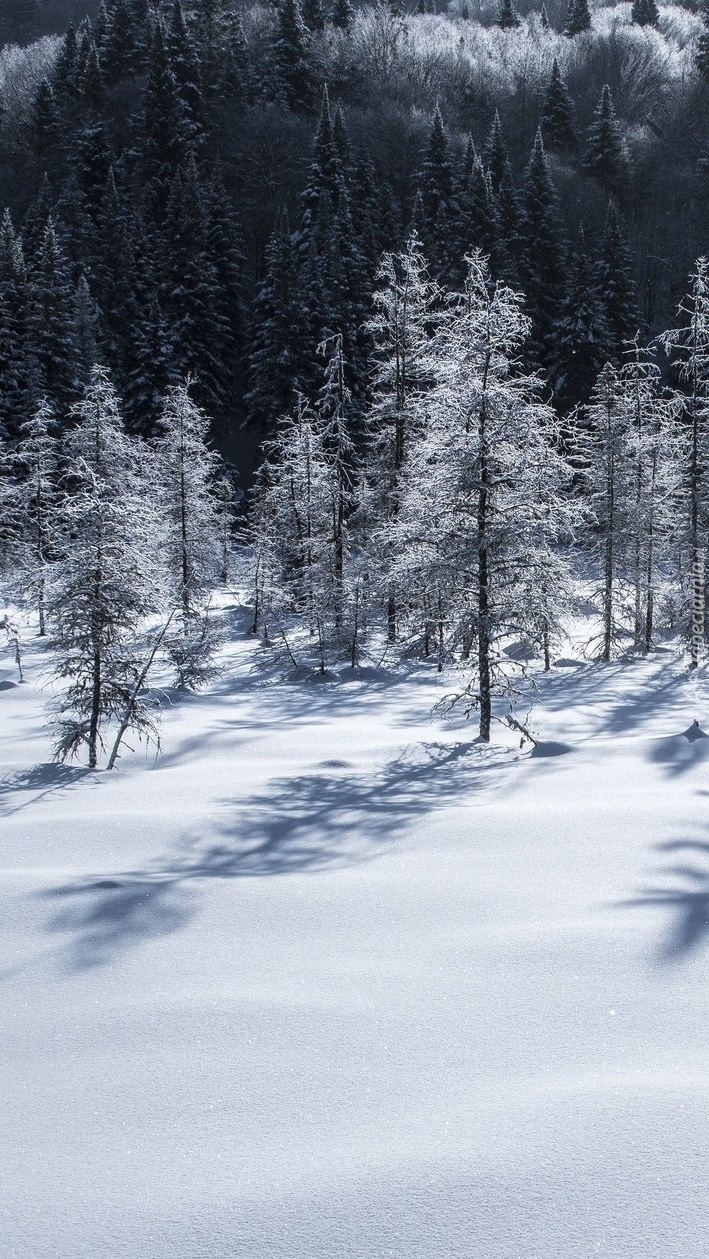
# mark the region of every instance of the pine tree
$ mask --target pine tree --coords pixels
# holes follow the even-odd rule
[[[294,112],[309,112],[314,102],[314,78],[309,59],[309,36],[302,17],[299,0],[280,0],[275,37],[271,47],[274,75],[274,97]]]
[[[578,144],[575,129],[575,110],[567,88],[560,72],[556,57],[553,62],[551,77],[545,94],[540,123],[546,149],[574,150]]]
[[[586,246],[584,233],[582,228],[567,267],[568,276],[567,291],[561,304],[552,339],[552,377],[556,399],[561,410],[568,410],[578,403],[587,401],[601,369],[612,353],[612,336],[605,317],[603,295],[595,284],[597,274]]]
[[[75,25],[70,21],[54,65],[52,80],[52,85],[57,98],[62,101],[76,96],[78,91],[78,77],[77,73],[78,47]]]
[[[499,0],[498,15],[495,23],[504,30],[515,29],[521,25],[521,20],[514,7],[512,0]]]
[[[324,447],[322,427],[317,414],[300,396],[293,411],[280,419],[274,439],[266,445],[266,459],[258,473],[252,513],[252,533],[256,558],[254,627],[267,639],[270,624],[275,622],[293,660],[298,663],[286,635],[290,624],[302,623],[308,632],[306,644],[315,646],[318,671],[325,674],[327,661],[326,653],[342,613],[342,590],[337,577],[337,546],[333,528],[333,513],[337,513],[337,479],[332,461]]]
[[[520,270],[532,322],[532,337],[529,344],[529,351],[538,365],[547,364],[552,345],[553,328],[559,313],[565,290],[564,247],[558,215],[558,200],[548,169],[541,133],[538,131],[528,168],[524,194],[522,233],[522,254]]]
[[[503,180],[508,160],[508,155],[498,111],[496,110],[492,125],[481,155],[483,168],[487,171],[490,177],[493,192],[497,195]]]
[[[567,37],[574,37],[590,29],[592,24],[587,0],[569,0],[567,16],[563,32]]]
[[[319,34],[324,30],[325,22],[325,17],[322,5],[321,0],[303,0],[302,9],[302,15],[304,24],[307,30],[314,34]]]
[[[88,42],[83,66],[78,82],[79,94],[92,111],[100,113],[104,104],[105,92],[105,83],[95,42],[92,37]]]
[[[37,93],[32,124],[32,141],[34,150],[40,158],[45,159],[53,154],[59,141],[60,133],[59,117],[53,90],[48,80],[44,78],[41,82]]]
[[[147,738],[157,738],[154,719],[132,694],[145,657],[140,640],[143,619],[155,611],[160,595],[160,577],[154,557],[157,526],[151,505],[153,498],[142,481],[139,454],[122,428],[118,400],[104,369],[96,368],[83,398],[73,409],[74,424],[64,438],[68,485],[55,514],[57,558],[47,592],[47,610],[57,650],[55,678],[67,686],[57,705],[56,748],[59,759],[76,756],[85,744],[90,768],[96,768],[108,725],[123,720],[129,708],[129,725]]]
[[[203,116],[204,112],[198,59],[187,29],[180,0],[174,0],[170,27],[167,36],[167,44],[171,68],[176,80],[179,97],[184,111],[185,129],[190,140],[194,143],[200,138],[203,130]]]
[[[433,233],[442,208],[447,218],[452,208],[452,173],[449,155],[449,145],[440,110],[437,106],[433,118],[419,180],[427,226],[429,235]]]
[[[129,0],[113,0],[106,19],[106,29],[101,44],[101,63],[106,81],[111,86],[124,79],[140,73],[144,66],[145,55],[144,46],[144,33]]]
[[[75,400],[78,382],[77,350],[74,323],[74,293],[69,276],[67,260],[57,238],[51,218],[45,230],[36,263],[31,272],[28,287],[28,338],[27,343],[35,398],[46,396],[51,406],[60,414]]]
[[[631,11],[631,18],[633,23],[642,26],[650,25],[656,28],[659,22],[659,11],[655,0],[633,0]]]
[[[27,326],[28,303],[27,276],[21,241],[16,234],[9,209],[5,209],[0,227],[0,431],[10,438],[16,438],[26,411],[28,385]]]
[[[345,32],[350,32],[354,19],[354,10],[350,0],[334,0],[331,15],[332,24]]]
[[[615,194],[620,195],[624,192],[629,174],[629,160],[621,125],[617,120],[609,86],[604,84],[599,102],[594,115],[594,121],[587,130],[587,145],[583,157],[584,168],[597,179],[602,186]]]
[[[143,115],[141,129],[141,151],[144,165],[149,176],[164,181],[185,161],[189,148],[191,132],[177,80],[171,64],[163,24],[159,19],[155,25],[151,58],[143,98]]]
[[[636,335],[642,322],[635,294],[631,255],[626,243],[619,217],[612,198],[609,203],[600,257],[598,261],[596,285],[603,298],[606,319],[611,337],[609,356],[616,365],[621,365],[626,346]]]

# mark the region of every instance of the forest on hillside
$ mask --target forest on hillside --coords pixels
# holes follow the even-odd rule
[[[104,720],[155,732],[140,695],[158,649],[184,687],[205,685],[219,641],[210,594],[230,573],[230,541],[237,527],[256,633],[295,667],[326,674],[336,658],[357,668],[375,643],[464,668],[456,696],[479,710],[481,736],[489,739],[494,690],[509,688],[510,650],[549,668],[579,601],[579,574],[599,623],[590,650],[604,660],[628,646],[647,653],[661,631],[684,632],[696,667],[704,642],[709,392],[709,273],[706,261],[709,190],[709,12],[647,0],[589,8],[587,0],[517,10],[511,0],[455,0],[444,13],[391,0],[354,8],[349,0],[286,0],[236,9],[229,0],[110,0],[77,20],[72,4],[7,8],[8,41],[0,51],[0,558],[11,590],[60,641],[59,752],[69,756],[85,743],[95,766]]]

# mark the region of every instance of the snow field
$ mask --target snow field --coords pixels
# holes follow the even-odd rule
[[[682,661],[668,651],[637,663],[559,668],[541,682],[531,721],[543,744],[534,757],[498,726],[491,749],[474,746],[466,723],[429,716],[447,686],[426,670],[329,685],[266,683],[252,643],[238,639],[225,650],[225,672],[206,694],[176,701],[164,711],[162,760],[126,753],[113,774],[51,766],[43,696],[36,683],[41,650],[28,662],[28,684],[3,688],[0,893],[3,1119],[0,1226],[4,1253],[18,1259],[202,1259],[379,1259],[581,1259],[698,1259],[706,1253],[709,1015],[706,977],[709,918],[706,741],[681,736],[695,718],[709,726],[705,681],[688,679]],[[570,747],[568,754],[544,755],[552,741]],[[8,659],[0,683],[14,680]]]

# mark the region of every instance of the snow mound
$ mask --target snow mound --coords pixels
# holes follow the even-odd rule
[[[531,757],[536,758],[550,758],[565,755],[569,753],[573,750],[571,746],[562,742],[552,741],[539,741],[534,746],[531,753]]]

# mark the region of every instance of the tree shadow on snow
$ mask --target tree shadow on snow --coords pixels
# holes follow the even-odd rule
[[[92,772],[84,767],[48,762],[37,764],[29,769],[10,773],[0,780],[0,816],[9,816],[18,812],[48,795],[60,790],[67,790],[92,777]],[[29,799],[25,799],[16,804],[14,802],[18,794],[23,792],[34,793]]]
[[[672,863],[660,872],[656,883],[643,889],[632,899],[622,902],[621,908],[653,907],[670,911],[670,923],[656,956],[662,965],[676,963],[693,953],[709,940],[709,842],[697,839],[664,841],[654,847],[657,852],[679,856],[679,863]]]
[[[311,773],[273,779],[266,790],[248,797],[219,801],[210,838],[188,834],[175,849],[141,869],[76,881],[39,894],[61,905],[46,929],[68,936],[68,969],[79,971],[110,963],[115,956],[143,942],[170,934],[184,928],[198,910],[197,885],[203,881],[320,873],[373,859],[412,825],[435,810],[480,790],[494,777],[496,782],[515,754],[501,748],[474,748],[469,742],[450,745],[432,743],[407,750],[374,773],[352,772],[345,761],[324,761]]]

